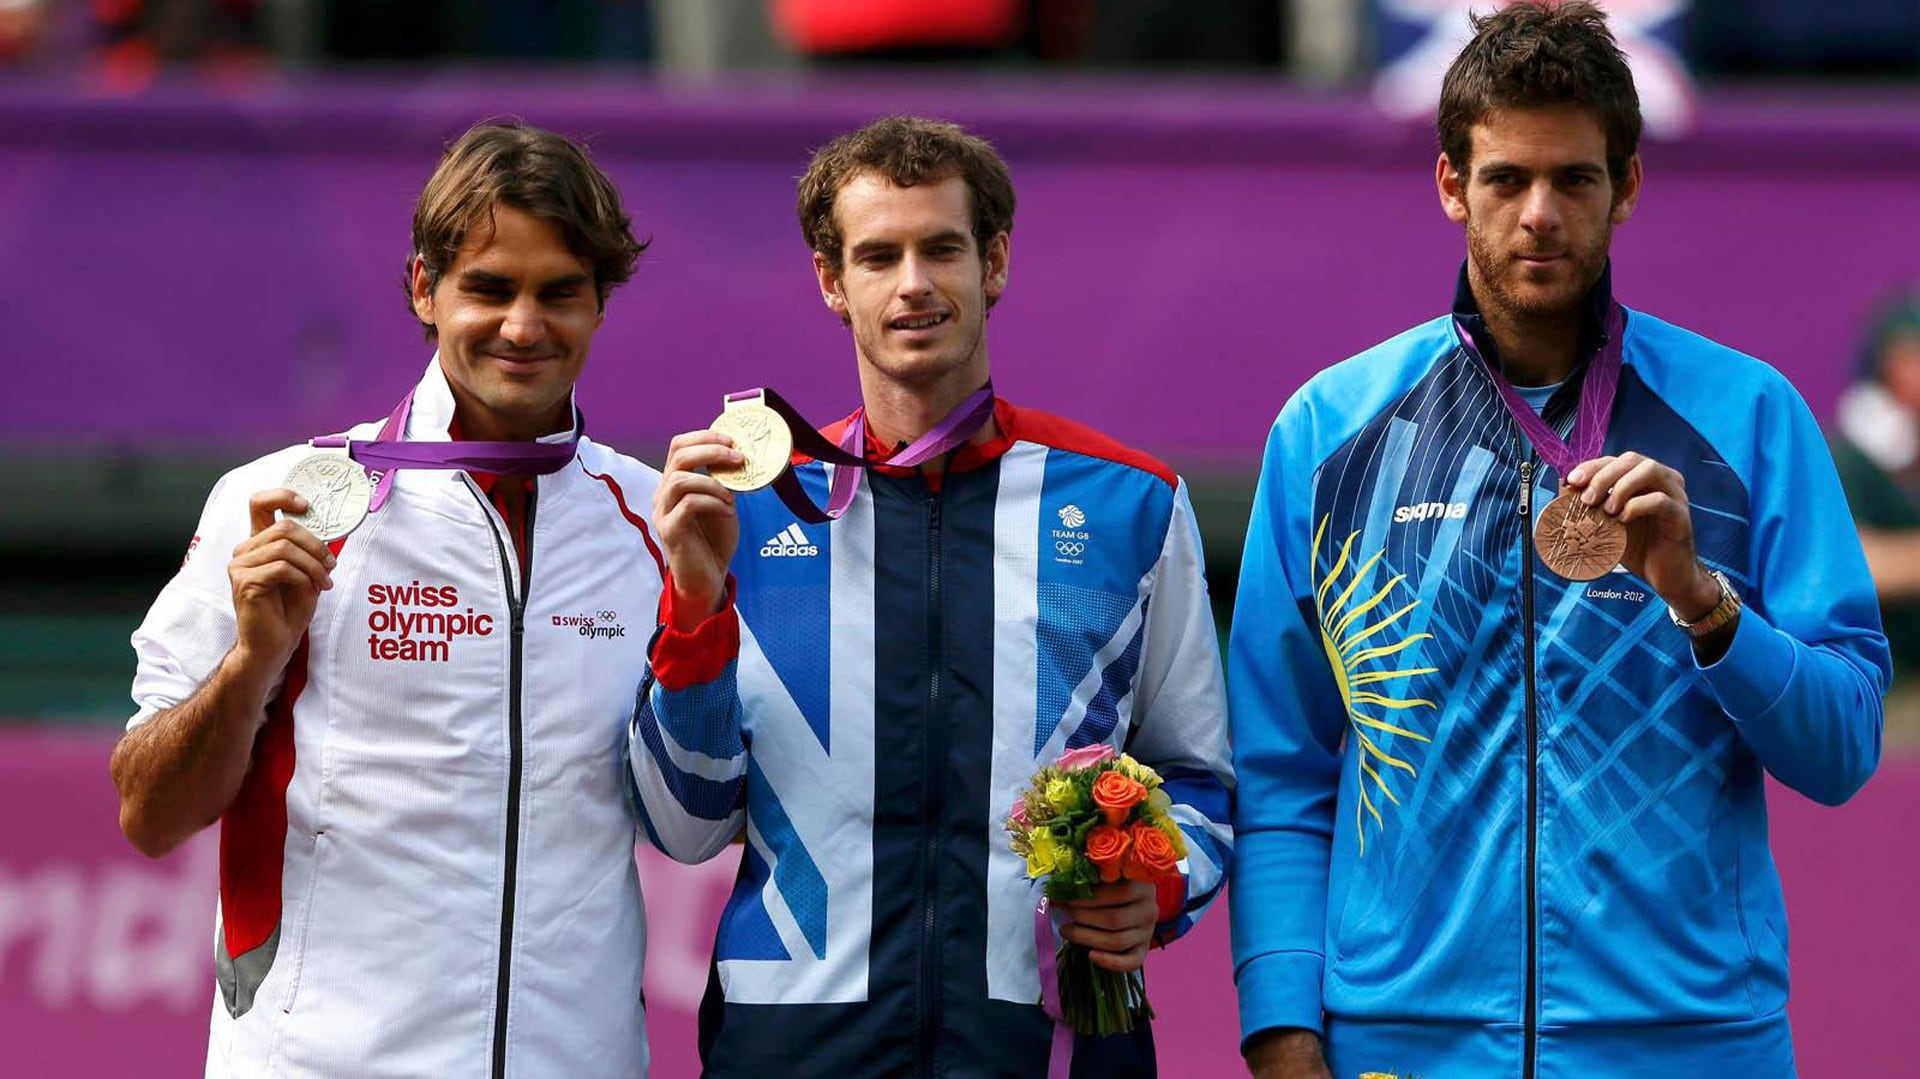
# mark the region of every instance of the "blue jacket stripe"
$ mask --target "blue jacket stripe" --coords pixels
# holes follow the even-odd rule
[[[739,777],[719,782],[687,772],[675,766],[664,743],[650,697],[644,699],[635,721],[637,731],[660,770],[666,785],[677,801],[690,815],[707,820],[723,820],[742,804],[744,789]]]
[[[749,816],[771,850],[778,852],[772,872],[774,882],[792,913],[816,958],[825,958],[827,911],[827,886],[823,876],[798,835],[779,798],[756,761],[749,755],[747,778],[750,787]]]

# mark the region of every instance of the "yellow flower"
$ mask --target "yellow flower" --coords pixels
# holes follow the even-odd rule
[[[1117,770],[1151,789],[1158,789],[1162,781],[1161,777],[1151,768],[1142,764],[1127,754],[1121,754],[1116,763]]]
[[[1032,831],[1028,837],[1030,849],[1027,855],[1027,874],[1030,878],[1037,879],[1053,873],[1060,867],[1063,857],[1070,859],[1072,854],[1058,843],[1050,830],[1041,827]]]
[[[1147,801],[1147,811],[1150,820],[1167,815],[1171,811],[1172,801],[1169,795],[1163,790],[1156,787],[1150,791]]]
[[[1188,849],[1184,834],[1176,823],[1169,818],[1156,823],[1157,827],[1168,836],[1178,857],[1184,858],[1188,854]]]
[[[1084,804],[1078,785],[1070,779],[1059,777],[1048,781],[1045,792],[1047,802],[1058,813],[1067,813],[1082,808]]]

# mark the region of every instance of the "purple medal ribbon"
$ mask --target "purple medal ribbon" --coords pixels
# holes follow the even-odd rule
[[[379,477],[367,512],[377,512],[390,495],[396,473],[402,468],[455,470],[542,475],[558,471],[575,457],[578,437],[559,443],[509,441],[401,442],[410,412],[413,391],[409,391],[385,422],[375,440],[354,440],[341,436],[325,436],[309,440],[315,448],[345,448],[349,457]]]
[[[971,440],[993,413],[994,395],[990,382],[965,399],[930,430],[883,461],[870,462],[862,455],[866,431],[864,410],[849,423],[838,445],[829,441],[792,406],[771,389],[759,388],[727,394],[725,402],[757,398],[782,417],[791,431],[794,448],[812,458],[839,466],[835,469],[827,506],[823,509],[813,503],[790,468],[783,471],[773,484],[781,499],[801,520],[811,523],[825,523],[842,517],[853,500],[858,470],[874,464],[912,468],[947,453]]]
[[[1610,305],[1605,324],[1605,341],[1589,367],[1580,391],[1576,419],[1568,440],[1563,440],[1519,394],[1500,370],[1487,361],[1464,322],[1456,317],[1454,324],[1462,345],[1484,362],[1507,408],[1544,461],[1556,470],[1562,481],[1578,465],[1599,455],[1603,446],[1622,366],[1625,311],[1616,301]]]
[[[1075,1032],[1065,1023],[1059,995],[1056,955],[1058,943],[1048,900],[1043,897],[1038,903],[1034,917],[1034,933],[1041,992],[1041,1006],[1054,1025],[1047,1074],[1048,1079],[1070,1079]]]

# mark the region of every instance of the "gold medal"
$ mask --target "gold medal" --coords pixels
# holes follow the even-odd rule
[[[1535,530],[1535,545],[1544,564],[1555,573],[1568,580],[1587,581],[1599,578],[1618,566],[1627,550],[1628,536],[1625,524],[1596,506],[1589,506],[1563,485],[1560,493],[1540,511]]]
[[[746,460],[735,468],[709,468],[709,475],[731,490],[742,492],[757,490],[774,482],[789,466],[793,450],[793,435],[784,419],[774,410],[757,399],[728,402],[722,413],[710,425],[711,430],[728,435]]]

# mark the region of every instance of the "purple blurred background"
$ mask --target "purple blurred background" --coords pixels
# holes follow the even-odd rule
[[[791,206],[809,147],[884,110],[911,110],[958,118],[996,139],[1012,163],[1020,197],[1009,292],[992,320],[996,381],[1009,398],[1090,421],[1187,466],[1248,467],[1281,400],[1314,370],[1445,309],[1463,243],[1436,206],[1431,131],[1384,122],[1354,99],[1315,100],[1244,82],[1147,87],[1077,82],[760,84],[686,90],[545,76],[536,82],[449,80],[318,82],[230,98],[184,88],[117,102],[0,87],[0,279],[12,356],[0,411],[0,441],[18,446],[261,449],[386,413],[427,359],[398,287],[412,197],[430,170],[434,148],[478,117],[507,113],[589,139],[654,242],[635,280],[614,296],[582,389],[592,431],[613,442],[647,449],[711,418],[724,391],[767,382],[823,421],[852,407],[854,388],[849,339],[819,302]],[[1647,187],[1638,213],[1616,236],[1616,283],[1623,300],[1774,362],[1823,414],[1845,379],[1861,314],[1888,284],[1920,272],[1920,110],[1912,97],[1851,96],[1826,102],[1756,96],[1712,102],[1689,141],[1646,146]]]
[[[264,73],[259,10],[317,6],[220,0],[221,17],[197,45],[167,38],[150,4],[66,5],[23,53],[10,51],[8,20],[54,4],[0,0],[0,464],[12,487],[0,504],[0,820],[0,1037],[13,1075],[194,1074],[210,1004],[211,836],[163,863],[144,863],[117,837],[103,760],[127,705],[128,629],[175,564],[211,478],[255,453],[386,412],[428,360],[399,288],[411,203],[443,143],[483,116],[510,114],[587,139],[654,245],[610,307],[580,398],[595,436],[653,458],[672,433],[707,422],[725,391],[768,383],[821,421],[851,408],[856,388],[848,335],[820,306],[793,213],[793,185],[811,147],[882,112],[915,111],[960,119],[996,141],[1012,164],[1020,198],[1010,290],[992,317],[996,384],[1011,399],[1090,422],[1167,458],[1194,478],[1215,595],[1228,598],[1261,439],[1284,397],[1317,369],[1445,309],[1463,244],[1435,201],[1431,127],[1385,120],[1357,89],[1367,41],[1349,41],[1339,90],[1314,91],[1314,44],[1297,27],[1246,57],[1190,65],[1185,78],[1062,72],[1059,14],[1154,5],[1034,0],[1028,60],[826,76],[785,61],[716,77],[695,63],[646,81],[621,68],[446,69],[366,29],[407,12],[523,8],[526,4],[318,4],[363,20],[280,50],[287,71]],[[1616,286],[1622,300],[1765,358],[1786,372],[1823,418],[1851,374],[1862,315],[1890,286],[1920,277],[1920,50],[1860,29],[1870,7],[1920,36],[1920,15],[1905,0],[1861,0],[1845,19],[1795,13],[1788,0],[1695,0],[1686,29],[1721,81],[1694,102],[1690,135],[1646,144],[1646,195],[1615,241]],[[1796,1034],[1805,1075],[1903,1073],[1920,1057],[1920,1031],[1908,1020],[1920,939],[1904,920],[1920,861],[1905,831],[1920,808],[1919,720],[1889,732],[1889,760],[1855,805],[1833,812],[1773,789],[1774,838],[1793,919]],[[653,936],[648,980],[658,1077],[691,1076],[691,1014],[727,869],[673,867],[643,852]],[[1187,941],[1152,960],[1165,1076],[1237,1074],[1224,911]],[[552,10],[596,8],[601,21],[564,50],[506,21],[467,55],[640,61],[657,43],[613,33],[647,4],[552,2]],[[752,0],[655,0],[655,11],[740,13]],[[1348,12],[1443,8],[1426,0],[1344,1]],[[1784,69],[1826,82],[1726,84],[1741,75]],[[1105,55],[1095,25],[1066,66]],[[1225,0],[1161,6],[1218,20]],[[1861,86],[1851,76],[1869,60],[1897,78]],[[81,8],[135,13],[102,31]],[[663,73],[676,46],[669,18],[658,42]],[[70,69],[45,60],[53,44],[78,51]],[[92,724],[92,730],[36,731],[47,721]],[[341,57],[390,65],[343,70]]]

